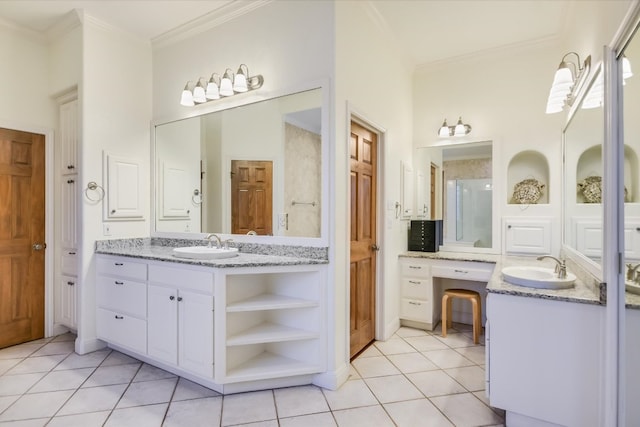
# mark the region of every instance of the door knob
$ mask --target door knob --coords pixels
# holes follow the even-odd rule
[[[380,247],[375,244],[372,244],[371,247],[370,247],[372,251],[379,251],[380,249]]]
[[[33,250],[38,251],[44,250],[46,247],[46,243],[36,243],[32,245]]]

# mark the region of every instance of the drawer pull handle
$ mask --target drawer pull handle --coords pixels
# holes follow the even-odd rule
[[[409,304],[418,306],[422,305],[421,303],[413,301],[409,301]]]
[[[71,281],[67,281],[67,285],[71,286],[75,285],[75,282]]]
[[[115,319],[122,320],[124,317],[123,316],[115,315]]]
[[[415,266],[411,265],[408,267],[411,269],[420,269],[423,267],[419,266]]]
[[[76,252],[68,252],[69,255],[76,255]]]
[[[173,301],[175,299],[175,295],[174,297],[173,295],[169,297],[169,300]]]
[[[454,272],[458,273],[467,274],[468,272],[468,271],[456,269],[454,269]]]
[[[115,264],[115,266],[123,266],[123,263],[119,263],[117,262],[113,264]]]
[[[411,284],[418,285],[422,283],[418,281],[417,281],[409,280],[408,282]]]
[[[118,285],[124,285],[124,282],[120,281],[115,281],[115,284]]]

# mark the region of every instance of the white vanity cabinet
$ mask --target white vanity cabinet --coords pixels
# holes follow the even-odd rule
[[[98,256],[96,260],[97,277],[96,290],[97,313],[96,318],[96,328],[98,338],[142,354],[146,354],[147,344],[147,328],[146,313],[147,301],[146,294],[147,264],[143,262],[134,262],[128,258],[104,256]]]
[[[216,335],[225,345],[216,351],[216,379],[225,383],[234,383],[321,373],[325,370],[326,350],[324,278],[325,270],[320,266],[293,266],[289,267],[269,267],[236,269],[232,272],[223,271],[225,285],[218,288],[220,292],[216,299],[216,309],[226,313],[226,323],[216,325]]]
[[[210,268],[185,266],[173,267],[151,264],[149,268],[148,303],[148,352],[149,356],[207,378],[213,378],[214,319],[213,304],[213,274]]]
[[[254,390],[312,383],[314,375],[326,372],[327,346],[326,315],[326,265],[310,265],[233,267],[219,268],[100,254],[96,256],[97,272],[97,336],[119,350],[223,393]]]
[[[506,425],[527,427],[556,425],[569,426],[599,426],[600,392],[603,388],[599,381],[603,361],[601,348],[605,308],[597,305],[491,293],[488,296],[488,311],[489,337],[486,342],[488,356],[486,362],[489,380],[487,391],[491,405],[507,411]]]
[[[441,299],[443,290],[452,287],[452,282],[442,282],[436,279],[451,279],[456,281],[455,287],[468,287],[475,290],[488,282],[492,276],[495,264],[490,262],[484,262],[449,260],[436,258],[400,257],[400,280],[401,286],[400,309],[400,318],[403,325],[433,330],[439,321],[441,312]],[[454,303],[454,316],[460,316],[460,312],[456,314],[458,305]],[[464,320],[471,322],[470,313],[469,318]],[[481,292],[481,297],[485,293]],[[462,313],[465,317],[467,313]]]

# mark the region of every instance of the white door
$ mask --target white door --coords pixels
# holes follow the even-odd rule
[[[76,328],[76,284],[77,278],[72,276],[62,275],[60,276],[60,282],[58,285],[58,289],[59,289],[55,322],[66,326],[70,328]]]

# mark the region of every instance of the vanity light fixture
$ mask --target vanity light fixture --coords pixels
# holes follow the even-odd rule
[[[438,136],[444,138],[455,136],[456,137],[462,137],[470,133],[472,129],[470,125],[463,123],[461,117],[459,117],[458,123],[454,126],[448,126],[446,119],[444,121],[438,132]]]
[[[584,83],[589,73],[591,62],[591,56],[588,56],[582,64],[578,54],[574,52],[569,52],[563,56],[554,76],[554,78],[547,102],[546,113],[551,114],[561,112],[565,105],[571,106],[575,100],[575,96],[579,91]],[[573,55],[576,59],[575,63],[571,61],[568,58]]]
[[[229,68],[225,70],[222,79],[217,73],[213,73],[209,79],[199,78],[194,85],[191,81],[187,82],[182,92],[180,104],[184,106],[192,106],[204,103],[224,97],[227,97],[257,89],[263,85],[264,80],[262,75],[249,76],[249,71],[247,65],[241,63],[236,74]]]

